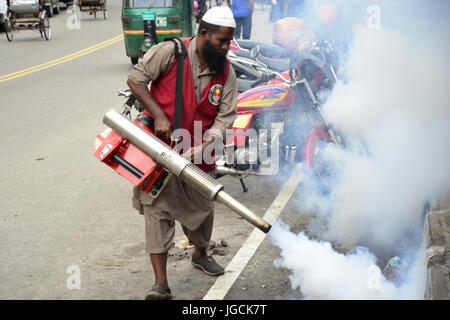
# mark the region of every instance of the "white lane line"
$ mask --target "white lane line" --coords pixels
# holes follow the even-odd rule
[[[203,298],[203,300],[223,300],[229,290],[257,249],[266,236],[267,235],[260,230],[255,228],[239,250],[225,269],[225,274],[217,278],[214,284]],[[290,199],[303,177],[303,172],[301,164],[298,164],[293,173],[288,180],[281,191],[266,212],[263,218],[265,220],[270,224],[274,224],[276,220]]]

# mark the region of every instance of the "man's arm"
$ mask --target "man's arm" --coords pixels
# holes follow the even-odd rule
[[[172,126],[165,115],[161,108],[154,99],[150,93],[147,86],[143,85],[137,84],[130,80],[128,80],[127,83],[131,91],[138,101],[149,111],[152,116],[154,120],[154,132],[156,136],[165,141],[169,143],[170,139],[172,130]]]
[[[254,9],[254,0],[249,0],[249,6],[251,13],[252,16]]]
[[[131,91],[136,98],[150,113],[154,119],[154,132],[156,136],[168,142],[170,141],[172,126],[161,108],[149,92],[148,85],[151,81],[156,80],[160,75],[168,70],[173,61],[173,54],[174,44],[171,42],[167,42],[151,48],[129,73],[128,79],[127,83]]]

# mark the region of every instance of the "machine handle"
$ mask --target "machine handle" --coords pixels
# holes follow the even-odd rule
[[[142,172],[130,163],[118,155],[116,154],[112,154],[111,158],[127,170],[140,179],[141,178],[144,176],[144,173]]]

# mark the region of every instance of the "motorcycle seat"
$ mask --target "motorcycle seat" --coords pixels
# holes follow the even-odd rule
[[[284,72],[289,70],[290,60],[289,58],[279,59],[268,58],[263,56],[258,56],[257,59],[260,62],[266,65],[270,69],[280,72]]]
[[[290,55],[290,51],[284,48],[277,45],[274,45],[263,43],[247,40],[238,40],[237,42],[240,47],[251,51],[253,49],[257,46],[259,46],[259,56],[263,55],[262,56],[270,58],[288,58]],[[245,51],[244,52],[248,55],[249,53]]]

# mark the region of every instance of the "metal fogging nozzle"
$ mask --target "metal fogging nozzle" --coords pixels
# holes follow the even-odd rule
[[[256,215],[242,204],[224,191],[224,186],[218,182],[212,177],[170,148],[156,137],[150,134],[128,119],[115,110],[109,110],[105,115],[103,119],[104,123],[120,135],[127,139],[137,147],[147,154],[156,162],[178,177],[184,182],[211,200],[215,200],[222,203],[261,230],[266,233],[270,230],[271,226],[269,223]]]

